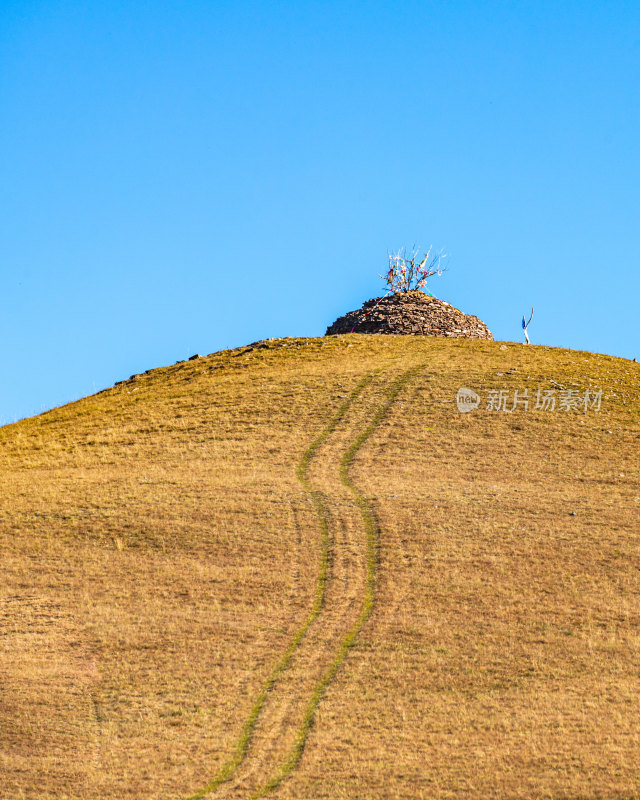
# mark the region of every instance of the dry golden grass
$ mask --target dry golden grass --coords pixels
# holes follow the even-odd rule
[[[3,580],[0,586],[0,796],[10,798],[184,798],[207,786],[234,756],[262,689],[269,688],[238,764],[210,797],[257,795],[289,763],[270,796],[282,798],[573,798],[632,797],[640,794],[640,730],[637,720],[640,601],[640,368],[632,362],[581,352],[489,342],[355,335],[325,339],[280,340],[161,369],[61,409],[0,429],[0,542]],[[457,412],[454,395],[461,384],[473,388],[550,388],[552,380],[567,386],[604,389],[601,412]],[[336,663],[345,636],[358,624],[367,595],[367,509],[374,511],[375,602],[341,662]],[[323,513],[328,540],[328,575],[321,607],[283,670],[268,682],[316,603],[323,553]],[[306,484],[298,472],[305,452],[318,436],[323,437],[308,461]]]

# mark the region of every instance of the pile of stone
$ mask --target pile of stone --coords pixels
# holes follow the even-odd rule
[[[327,328],[326,335],[350,333],[419,335],[493,340],[493,335],[485,324],[478,317],[465,314],[447,302],[428,295],[420,291],[416,290],[368,300],[360,309],[350,312],[339,318]]]

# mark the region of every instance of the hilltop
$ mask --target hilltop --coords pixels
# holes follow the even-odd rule
[[[98,799],[217,797],[327,798],[630,797],[640,793],[637,717],[640,599],[640,368],[633,362],[592,353],[471,339],[353,334],[318,338],[270,340],[153,370],[85,399],[0,429],[0,504],[2,675],[0,746],[3,797]],[[482,398],[474,412],[458,412],[455,396],[463,386]],[[490,410],[492,397],[511,404],[518,390],[516,411]],[[556,408],[534,409],[537,397],[554,397]]]

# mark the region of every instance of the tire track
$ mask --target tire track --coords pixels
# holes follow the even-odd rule
[[[388,412],[402,389],[422,365],[407,369],[389,385],[382,388],[383,402],[374,393],[377,409],[371,418],[367,413],[367,402],[355,407],[355,418],[341,425],[348,413],[383,368],[373,371],[361,380],[329,425],[305,452],[297,468],[298,481],[314,505],[321,535],[321,558],[313,607],[261,689],[231,755],[208,784],[185,800],[197,800],[217,790],[216,798],[262,798],[279,786],[297,767],[302,756],[319,704],[373,610],[378,556],[379,527],[372,505],[350,478],[349,471],[354,458]],[[326,472],[324,483],[335,485],[330,493],[322,492],[309,474],[312,462]],[[350,443],[340,441],[354,428],[362,430]],[[315,458],[325,442],[330,449],[325,459]]]

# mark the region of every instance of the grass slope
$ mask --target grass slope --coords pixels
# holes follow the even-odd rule
[[[631,797],[640,794],[640,735],[637,718],[640,599],[640,368],[631,362],[590,353],[489,342],[356,335],[330,338],[275,340],[150,372],[89,398],[0,430],[0,678],[4,687],[0,698],[0,796],[34,798],[154,798],[271,796],[280,798]],[[544,389],[556,386],[603,389],[601,411],[457,412],[456,389]]]

